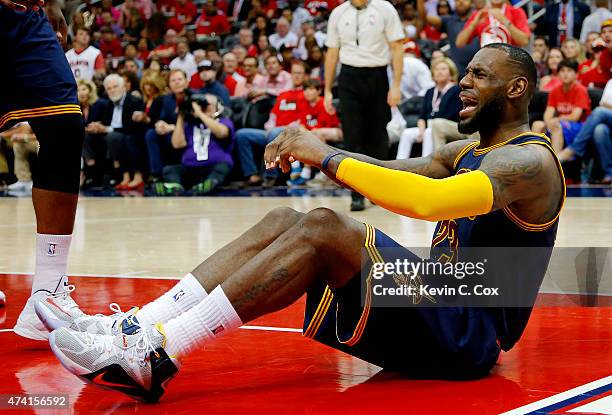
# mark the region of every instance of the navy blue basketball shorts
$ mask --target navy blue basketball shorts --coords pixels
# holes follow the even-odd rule
[[[500,350],[493,321],[486,309],[465,307],[370,307],[371,277],[363,280],[359,274],[351,279],[349,283],[339,289],[332,289],[323,282],[315,284],[308,289],[303,331],[303,335],[388,370],[400,371],[412,377],[427,379],[472,379],[486,376],[497,360]],[[370,258],[365,265],[371,274],[372,263],[393,261],[397,258],[382,258],[380,248],[400,248],[409,260],[419,261],[417,256],[380,231],[366,224],[365,248]],[[362,307],[362,285],[365,293]]]
[[[43,11],[18,12],[0,5],[0,51],[2,51],[2,64],[0,64],[0,81],[3,85],[0,89],[0,132],[18,122],[34,118],[63,114],[81,114],[80,108],[78,104],[76,83],[62,49]]]

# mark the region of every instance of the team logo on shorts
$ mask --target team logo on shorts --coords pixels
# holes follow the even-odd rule
[[[56,248],[57,244],[53,243],[50,243],[49,242],[48,247],[47,255],[52,257],[55,256],[56,256]]]

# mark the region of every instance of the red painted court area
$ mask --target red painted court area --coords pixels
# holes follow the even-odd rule
[[[250,329],[241,329],[228,335],[216,344],[184,361],[182,369],[159,404],[149,405],[136,402],[114,391],[105,391],[82,382],[68,373],[55,359],[45,343],[26,340],[7,330],[0,331],[1,393],[61,393],[69,395],[71,413],[145,413],[264,414],[289,413],[320,414],[496,414],[511,411],[510,414],[577,414],[586,408],[592,413],[612,414],[612,307],[587,307],[560,305],[537,307],[520,342],[511,352],[503,354],[490,377],[477,381],[459,382],[411,380],[392,373],[382,372],[376,367],[302,337],[299,332],[277,331],[273,328],[300,328],[303,311],[303,300],[281,312],[249,323]],[[132,305],[141,305],[155,298],[176,282],[171,280],[124,278],[73,277],[70,281],[78,287],[73,295],[84,311],[91,313],[109,313],[108,304],[115,301],[125,309]],[[0,329],[11,329],[29,294],[31,277],[22,275],[0,275],[0,288],[7,294],[7,306],[0,309]],[[37,410],[40,414],[65,413],[70,411]],[[397,322],[398,329],[410,330],[409,323]],[[389,343],[389,353],[404,353]],[[545,304],[556,303],[549,295]],[[515,409],[535,402],[539,402],[527,408]],[[581,386],[563,395],[558,394]],[[420,356],[405,356],[417,360]]]

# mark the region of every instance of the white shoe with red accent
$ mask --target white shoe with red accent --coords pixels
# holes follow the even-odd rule
[[[68,285],[67,277],[64,276],[60,281],[54,292],[44,290],[40,290],[32,294],[18,318],[14,331],[18,335],[35,340],[47,340],[49,336],[49,332],[37,315],[35,311],[35,304],[42,301],[46,302],[58,312],[68,318],[74,319],[85,315],[71,297],[70,294],[76,288],[72,285]]]

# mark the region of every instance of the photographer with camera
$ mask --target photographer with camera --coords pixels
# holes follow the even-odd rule
[[[184,149],[180,164],[165,166],[163,170],[163,183],[156,183],[155,188],[157,195],[166,195],[179,193],[190,188],[193,194],[202,195],[210,194],[219,185],[223,183],[233,167],[232,153],[234,141],[234,126],[230,120],[221,116],[223,112],[223,107],[217,96],[210,94],[193,94],[187,93],[184,100],[179,106],[179,113],[171,141],[173,148],[178,149]]]

